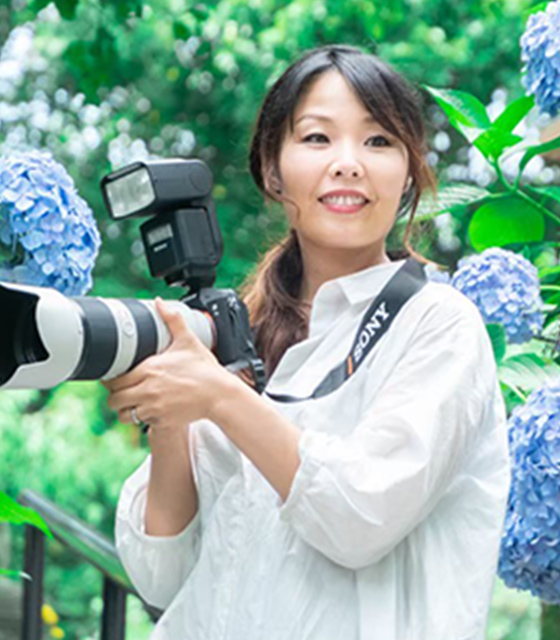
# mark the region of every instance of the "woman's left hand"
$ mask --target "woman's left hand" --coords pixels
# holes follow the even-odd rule
[[[215,402],[223,395],[222,386],[232,374],[222,367],[214,355],[203,344],[186,324],[179,313],[168,309],[159,297],[156,301],[156,309],[166,324],[171,335],[171,343],[164,352],[149,357],[128,373],[103,383],[110,392],[108,399],[109,406],[118,412],[119,420],[124,423],[134,422],[131,410],[135,410],[137,419],[157,429],[182,427],[200,418],[210,417]]]

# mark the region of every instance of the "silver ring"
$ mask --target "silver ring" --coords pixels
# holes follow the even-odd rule
[[[147,433],[150,427],[150,425],[142,421],[138,416],[136,407],[132,407],[130,410],[131,418],[133,423],[141,428],[142,432],[145,434]]]
[[[135,425],[139,425],[143,423],[142,422],[139,418],[137,414],[137,407],[133,407],[130,409],[130,413],[132,421]]]

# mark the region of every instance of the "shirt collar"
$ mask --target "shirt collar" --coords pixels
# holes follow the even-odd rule
[[[346,299],[350,305],[354,305],[370,299],[377,295],[392,276],[405,262],[405,260],[398,260],[375,265],[364,270],[326,282],[319,289],[315,297],[314,304],[320,300],[332,296],[335,289],[343,293]]]
[[[315,337],[329,327],[334,320],[346,309],[373,299],[382,289],[396,271],[404,264],[405,260],[400,260],[372,266],[364,270],[323,283],[316,293],[312,305],[309,327],[309,337]]]

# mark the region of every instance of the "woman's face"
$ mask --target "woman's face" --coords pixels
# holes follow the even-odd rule
[[[364,251],[372,256],[372,264],[385,260],[385,239],[392,227],[408,176],[408,153],[405,145],[377,124],[341,75],[334,70],[320,75],[297,106],[294,116],[294,131],[286,133],[279,158],[280,184],[282,195],[296,202],[300,212],[290,203],[284,204],[291,227],[295,229],[305,255],[316,249]],[[341,191],[348,193],[342,198],[335,193]]]

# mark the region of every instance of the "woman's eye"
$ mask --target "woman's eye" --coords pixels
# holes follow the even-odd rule
[[[374,142],[375,143],[371,146],[390,146],[390,142],[385,136],[381,135],[376,135],[378,136],[373,136],[368,140],[373,140]]]
[[[388,146],[392,145],[386,136],[380,135],[369,137],[368,142],[372,140],[374,142],[369,146],[381,147]],[[321,142],[327,140],[328,142],[328,138],[323,134],[318,133],[310,134],[303,138],[303,142]]]
[[[327,139],[325,135],[323,134],[316,133],[308,135],[304,138],[303,139],[304,142],[308,142],[308,141],[312,142],[315,141],[311,139],[316,138],[322,138]]]

